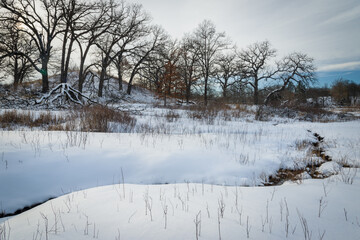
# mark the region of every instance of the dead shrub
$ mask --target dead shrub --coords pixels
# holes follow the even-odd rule
[[[32,117],[30,114],[30,112],[24,113],[20,113],[15,110],[11,110],[13,111],[4,111],[0,116],[0,121],[2,125],[2,129],[3,128],[10,125],[26,125],[32,122]]]
[[[304,105],[298,104],[300,105],[295,105],[291,107],[291,109],[302,112],[310,114],[319,115],[330,115],[331,113],[322,108],[314,106],[308,105]]]
[[[64,122],[64,118],[53,115],[49,112],[43,113],[45,112],[43,112],[39,114],[31,113],[30,111],[26,112],[22,112],[14,110],[10,110],[12,111],[4,111],[1,115],[0,113],[0,118],[1,128],[8,128],[12,126],[24,126],[32,128],[35,127],[39,127],[52,125],[56,125],[62,122]]]
[[[49,126],[48,126],[47,130],[50,131],[63,131],[66,129],[61,125],[51,125]]]
[[[81,131],[100,132],[109,132],[114,131],[116,127],[121,127],[118,130],[127,132],[132,130],[136,123],[136,119],[130,116],[130,114],[126,112],[122,112],[114,110],[104,106],[90,106],[88,107],[84,107],[76,111],[73,111],[71,115],[74,116],[71,118],[78,118],[80,122],[79,126]],[[71,126],[75,126],[72,123]]]
[[[187,113],[188,117],[194,120],[198,120],[206,122],[208,124],[213,124],[217,116],[222,116],[227,118],[229,117],[227,113],[223,113],[230,109],[231,108],[227,105],[222,103],[212,103],[207,106],[201,105],[193,105],[186,108],[190,111],[187,111]]]
[[[34,123],[35,126],[41,126],[47,124],[58,124],[58,123],[63,121],[64,120],[60,117],[54,116],[49,112],[45,112],[47,113],[40,113],[40,115],[36,118],[35,118],[33,123]]]

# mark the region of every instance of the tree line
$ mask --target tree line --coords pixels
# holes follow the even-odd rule
[[[307,98],[311,98],[315,100],[315,104],[319,105],[321,107],[325,107],[329,104],[329,100],[331,100],[330,104],[334,103],[341,106],[347,106],[360,105],[360,85],[352,81],[342,78],[337,78],[334,82],[330,87],[327,86],[315,88],[310,88],[305,94]]]
[[[15,87],[37,72],[42,75],[42,92],[49,92],[49,70],[59,69],[61,83],[66,83],[71,63],[76,61],[78,76],[77,88],[82,93],[86,77],[90,70],[96,69],[99,75],[98,96],[102,97],[104,82],[109,73],[117,76],[119,91],[126,91],[129,95],[135,82],[153,90],[164,97],[173,96],[180,97],[189,102],[194,94],[200,95],[206,105],[215,88],[225,99],[235,95],[245,94],[250,95],[254,104],[266,104],[292,85],[307,87],[316,80],[314,60],[305,53],[295,52],[276,60],[277,52],[268,41],[257,42],[239,50],[226,34],[217,30],[213,22],[205,20],[192,31],[179,40],[173,40],[161,26],[152,24],[151,19],[141,5],[111,0],[92,1],[74,0],[0,0],[0,61],[2,71],[13,78],[13,83]],[[127,90],[123,89],[122,81],[127,80]]]

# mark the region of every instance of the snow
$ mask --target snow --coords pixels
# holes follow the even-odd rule
[[[297,150],[295,146],[299,140],[313,140],[313,135],[306,130],[316,131],[325,137],[327,145],[326,150],[335,161],[340,161],[339,156],[347,155],[350,162],[359,161],[358,148],[348,149],[359,143],[355,141],[360,131],[359,122],[327,123],[309,123],[299,122],[274,124],[270,122],[230,122],[217,125],[188,125],[188,118],[169,124],[159,121],[152,127],[159,129],[160,133],[94,133],[72,132],[14,131],[1,131],[0,136],[1,148],[0,182],[5,183],[0,185],[0,191],[8,194],[0,196],[3,209],[11,212],[18,208],[75,190],[119,182],[121,168],[125,174],[127,183],[158,184],[163,183],[190,182],[233,185],[261,185],[265,177],[275,173],[280,167],[295,168],[303,163],[307,159],[308,153],[305,149]],[[139,124],[156,120],[142,115],[138,120]],[[334,138],[342,140],[333,147]],[[324,131],[330,127],[333,131]],[[43,184],[41,179],[47,179]],[[18,189],[22,184],[24,189]],[[346,143],[353,143],[349,147]]]
[[[255,121],[252,114],[241,113],[239,117],[223,116],[220,112],[216,116],[197,119],[190,110],[153,108],[145,99],[143,103],[122,105],[136,111],[137,124],[132,130],[109,133],[55,132],[22,128],[12,131],[0,131],[0,210],[6,212],[12,212],[20,208],[55,197],[56,198],[19,215],[0,220],[0,237],[3,230],[10,231],[10,239],[46,239],[45,223],[48,218],[50,239],[86,239],[94,237],[100,239],[195,239],[195,217],[201,211],[201,239],[219,239],[217,210],[223,201],[225,205],[224,219],[220,219],[221,239],[247,238],[246,220],[249,216],[250,239],[286,239],[285,224],[289,223],[288,239],[305,239],[299,217],[305,218],[312,233],[312,239],[319,239],[324,232],[324,239],[356,239],[360,234],[360,209],[357,203],[360,196],[360,181],[355,168],[342,172],[341,167],[347,165],[360,166],[360,121],[319,123],[295,121],[291,119],[275,118],[266,122]],[[325,138],[322,147],[334,161],[322,165],[319,170],[324,175],[334,175],[327,179],[315,180],[304,172],[302,180],[296,183],[288,182],[276,187],[262,187],[263,183],[280,168],[297,168],[316,158],[308,148],[299,148],[298,143],[315,141],[314,132]],[[167,228],[163,229],[165,221],[164,210],[167,205]],[[149,209],[144,208],[147,201],[152,207],[152,222]],[[288,206],[289,214],[287,223],[285,201]],[[67,115],[66,111],[57,111],[56,115]],[[237,208],[242,212],[241,225]],[[176,116],[169,120],[168,115]]]
[[[359,132],[360,128],[360,121],[354,121],[350,122],[337,122],[322,124],[317,124],[317,127],[313,130],[315,131],[326,139],[325,146],[326,152],[337,162],[343,163],[344,162],[351,164],[351,165],[360,166],[360,136]]]
[[[331,162],[327,162],[321,165],[318,171],[324,176],[328,176],[333,175],[339,173],[341,167],[337,162],[333,162],[333,161]]]
[[[261,184],[261,176],[264,172],[267,175],[274,173],[283,162],[293,161],[304,156],[305,152],[289,152],[289,147],[299,138],[303,138],[302,133],[290,135],[284,135],[282,130],[270,124],[262,125],[262,136],[257,131],[258,124],[245,124],[239,129],[240,135],[232,132],[217,135],[212,133],[188,134],[170,134],[106,133],[54,132],[30,131],[1,131],[2,158],[0,182],[8,182],[0,185],[0,192],[6,192],[6,196],[1,196],[2,207],[9,211],[13,211],[17,208],[74,190],[114,183],[120,181],[120,172],[122,168],[128,183],[142,183],[151,184],[183,182],[185,181],[224,184],[256,185]],[[16,187],[26,182],[22,191]],[[42,179],[47,181],[41,184]]]
[[[35,90],[34,84],[25,86],[17,91],[9,91],[0,84],[0,90],[3,94],[3,98],[0,101],[0,109],[15,109],[22,110],[26,109],[30,110],[53,109],[51,110],[66,109],[70,109],[81,101],[75,96],[79,94],[76,89],[78,88],[78,72],[70,72],[66,84],[59,84],[60,75],[55,75],[49,78],[50,93],[44,94],[37,93],[38,88]],[[118,88],[118,80],[114,78],[110,77],[104,81],[103,94],[102,98],[98,96],[99,77],[94,73],[94,75],[88,74],[85,80],[82,93],[83,97],[83,103],[95,102],[108,105],[121,102],[123,105],[128,107],[134,104],[141,104],[145,106],[162,103],[161,102],[154,93],[146,89],[136,86],[132,87],[131,95],[126,94],[127,87],[127,83],[123,81],[122,86],[123,90],[119,91]],[[65,99],[65,95],[71,100]],[[36,104],[41,102],[43,104]]]
[[[196,239],[195,216],[200,213],[201,219],[201,230],[199,239],[219,239],[218,220],[218,210],[222,203],[224,207],[224,215],[220,220],[220,229],[221,239],[231,239],[246,238],[247,219],[250,239],[286,239],[286,225],[289,226],[288,239],[304,239],[304,234],[300,221],[300,216],[304,218],[309,228],[309,232],[314,240],[323,234],[325,239],[356,239],[360,233],[360,227],[359,222],[360,210],[356,201],[360,196],[360,182],[358,177],[353,185],[346,184],[340,181],[335,177],[325,180],[304,180],[302,184],[290,183],[275,187],[236,187],[189,183],[161,185],[140,185],[122,184],[93,188],[67,194],[7,220],[2,228],[11,227],[10,239],[27,239],[31,236],[44,239],[47,234],[50,239],[145,239]],[[319,213],[320,199],[326,204]],[[48,222],[48,234],[45,228],[46,218]],[[167,209],[166,218],[166,229],[164,209]]]

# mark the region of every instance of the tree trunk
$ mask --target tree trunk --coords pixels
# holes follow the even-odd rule
[[[118,77],[119,87],[119,91],[122,91],[123,90],[122,81],[123,83],[122,72],[121,68],[120,63],[117,68],[118,72]]]
[[[16,90],[20,81],[19,72],[18,65],[18,61],[17,57],[15,57],[14,66],[14,71],[13,75],[14,79],[14,89]]]
[[[78,89],[80,93],[82,93],[84,81],[86,79],[84,79],[85,77],[83,72],[84,70],[84,62],[81,60],[79,72],[79,76]]]
[[[65,83],[66,81],[65,68],[66,48],[67,40],[68,30],[69,26],[67,25],[64,33],[63,42],[61,58],[61,62],[60,71],[61,71],[60,76],[60,81],[61,83]]]
[[[49,87],[48,76],[47,72],[44,74],[42,74],[42,93],[45,93],[49,91]],[[47,69],[44,70],[47,71]]]
[[[160,94],[161,92],[161,83],[157,76],[156,75],[156,80],[155,85],[156,89],[156,93]]]
[[[85,66],[85,62],[88,52],[90,48],[90,44],[89,46],[88,44],[84,52],[83,51],[81,45],[79,44],[80,51],[81,55],[80,60],[79,77],[79,90],[81,94],[83,90],[83,85],[86,79],[86,73],[84,71],[86,70]],[[81,99],[81,95],[79,95],[80,100]]]
[[[132,86],[133,79],[136,73],[133,71],[130,77],[128,84],[127,90],[127,94],[130,95],[131,94]]]
[[[227,74],[224,78],[224,83],[222,87],[223,91],[223,92],[222,94],[224,99],[228,98],[227,97],[227,91],[229,79],[228,75]]]
[[[131,94],[132,86],[132,85],[129,81],[127,89],[127,94],[130,95]]]
[[[102,97],[103,93],[103,89],[104,81],[105,77],[106,69],[104,66],[101,71],[99,82],[98,96],[101,97]]]
[[[254,105],[258,105],[258,89],[254,89]]]
[[[63,77],[61,82],[64,83],[68,82],[67,81],[67,78],[68,72],[71,56],[72,51],[72,47],[74,42],[73,36],[72,36],[70,41],[68,50],[66,59],[65,64],[63,71]]]
[[[223,89],[223,95],[222,93],[224,100],[227,96],[227,90],[225,86]]]
[[[259,101],[258,86],[258,82],[257,78],[254,82],[254,104],[257,105],[258,105]]]
[[[191,83],[187,84],[186,89],[186,94],[185,95],[186,99],[186,103],[188,104],[190,100],[190,96],[191,92],[190,94],[191,90],[191,85],[190,84]]]
[[[208,100],[207,92],[208,88],[208,76],[206,76],[205,79],[205,85],[204,98],[204,102],[205,106],[207,106]]]
[[[137,69],[138,65],[140,65],[140,63],[138,63],[133,70],[130,77],[128,84],[127,90],[127,94],[129,95],[131,94],[132,86],[133,78],[134,78],[136,74],[136,70],[134,69]]]
[[[46,59],[43,58],[42,63],[42,68],[40,73],[42,74],[42,93],[45,93],[49,91],[49,87],[48,74],[48,69],[47,65],[48,65],[47,57],[45,57]]]

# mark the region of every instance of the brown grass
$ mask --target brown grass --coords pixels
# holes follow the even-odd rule
[[[79,119],[80,121],[79,126],[81,131],[100,132],[110,132],[114,130],[112,125],[111,127],[111,123],[116,123],[121,124],[124,131],[131,131],[134,127],[136,123],[136,119],[130,116],[129,113],[117,111],[103,106],[91,106],[89,107],[84,107],[80,109],[72,111],[71,115],[73,119]],[[68,127],[71,128],[71,125],[75,125],[75,122]],[[74,130],[77,126],[73,126]]]
[[[207,106],[201,105],[196,105],[188,106],[187,109],[187,113],[188,117],[194,120],[199,120],[204,121],[209,124],[213,124],[215,119],[217,116],[225,111],[230,109],[231,108],[227,105],[222,103],[212,103]]]
[[[40,127],[46,125],[55,125],[59,124],[65,120],[61,117],[58,117],[54,115],[53,115],[49,112],[41,113],[37,115],[29,111],[27,112],[21,112],[14,110],[7,110],[0,114],[0,120],[1,128],[8,129],[10,129],[15,126],[24,126],[32,128],[36,127]]]
[[[100,132],[123,131],[128,132],[132,130],[136,123],[136,119],[132,117],[127,113],[118,111],[102,106],[93,106],[91,107],[85,107],[73,110],[65,117],[59,117],[48,112],[44,112],[37,114],[29,111],[25,112],[15,111],[17,110],[4,111],[0,116],[0,127],[4,129],[12,129],[18,126],[23,126],[31,128],[40,127],[50,131],[73,131]],[[117,127],[120,129],[113,129]]]
[[[302,112],[309,113],[316,115],[327,115],[332,114],[329,111],[325,110],[324,109],[319,107],[310,106],[296,105],[298,106],[293,106],[292,109]]]
[[[297,170],[289,169],[279,169],[276,174],[277,175],[273,175],[269,176],[269,179],[267,183],[264,183],[265,186],[281,185],[284,182],[289,180],[295,182],[301,180],[300,178],[301,174],[305,172],[305,170],[301,169],[295,169]]]

